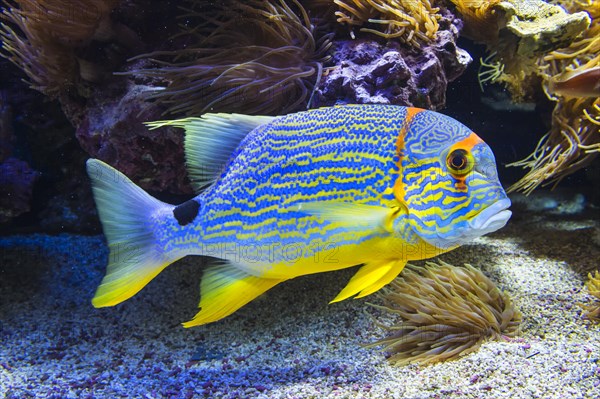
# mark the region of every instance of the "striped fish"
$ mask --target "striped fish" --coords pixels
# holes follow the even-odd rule
[[[227,316],[277,284],[298,276],[363,265],[332,302],[369,295],[392,281],[401,271],[407,261],[430,258],[504,226],[510,217],[510,202],[498,180],[494,157],[490,148],[472,131],[452,118],[432,111],[389,105],[348,105],[323,108],[276,117],[233,114],[207,114],[201,117],[149,123],[150,127],[174,126],[186,129],[185,148],[190,178],[200,194],[177,207],[154,199],[119,172],[99,160],[90,159],[87,165],[98,210],[110,251],[107,271],[92,302],[95,307],[113,306],[133,296],[168,265],[188,255],[212,256],[224,260],[207,268],[202,276],[200,310],[184,327],[206,324]]]

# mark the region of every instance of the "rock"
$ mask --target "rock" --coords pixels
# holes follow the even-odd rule
[[[469,54],[456,46],[455,41],[458,36],[459,27],[449,23],[448,29],[438,31],[436,42],[421,49],[415,49],[394,41],[383,44],[377,39],[340,40],[335,42],[332,62],[333,66],[326,72],[317,91],[315,106],[321,106],[348,103],[370,103],[403,105],[438,110],[445,106],[445,95],[448,83],[461,75],[472,60]]]
[[[537,54],[542,54],[568,45],[590,25],[590,17],[586,12],[568,13],[560,5],[555,5],[539,0],[508,0],[498,4],[497,8],[503,11],[506,22],[506,28],[515,38],[518,43],[517,52],[518,56],[531,56]]]
[[[164,118],[157,107],[144,101],[140,96],[148,87],[131,83],[126,85],[125,93],[108,94],[105,89],[101,95],[91,100],[95,103],[88,106],[76,131],[76,136],[85,151],[92,157],[101,159],[126,175],[146,190],[157,191],[164,191],[179,194],[192,194],[185,168],[183,145],[183,131],[174,128],[154,130],[149,130],[143,123]]]

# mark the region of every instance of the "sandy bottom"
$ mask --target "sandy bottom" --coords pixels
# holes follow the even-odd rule
[[[592,301],[583,286],[586,272],[600,268],[600,217],[596,208],[569,215],[531,212],[517,206],[508,227],[445,255],[440,258],[456,265],[469,263],[479,268],[509,294],[523,314],[522,332],[517,338],[484,343],[478,351],[454,361],[428,366],[390,366],[381,350],[364,348],[360,345],[382,337],[384,332],[373,324],[365,298],[327,305],[357,269],[307,276],[281,284],[233,315],[214,324],[184,330],[178,323],[189,320],[196,312],[203,259],[187,258],[168,268],[137,296],[116,307],[96,310],[89,303],[106,265],[107,250],[102,237],[29,235],[0,238],[0,398],[195,398],[199,397],[304,398],[597,398],[600,391],[600,327],[584,319],[577,303]]]

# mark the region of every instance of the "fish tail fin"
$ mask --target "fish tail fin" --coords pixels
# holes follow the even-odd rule
[[[95,308],[113,306],[128,299],[137,293],[167,266],[179,258],[168,254],[157,244],[153,231],[154,226],[153,217],[163,208],[170,206],[152,197],[121,173],[105,163],[95,159],[88,159],[87,164],[87,172],[91,179],[93,193],[105,236],[110,250],[106,274],[92,299]]]

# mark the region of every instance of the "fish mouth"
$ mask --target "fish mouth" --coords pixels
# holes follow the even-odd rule
[[[505,226],[512,214],[513,213],[507,209],[511,206],[511,202],[507,197],[498,201],[481,211],[476,217],[469,221],[469,225],[475,234],[476,235],[483,235],[497,230]]]
[[[463,227],[462,231],[455,236],[449,238],[439,235],[434,239],[423,239],[428,243],[436,247],[444,249],[452,249],[469,242],[476,238],[495,231],[505,226],[512,214],[508,209],[511,205],[511,201],[507,198],[502,198],[486,208],[469,221],[467,222],[467,226]]]

